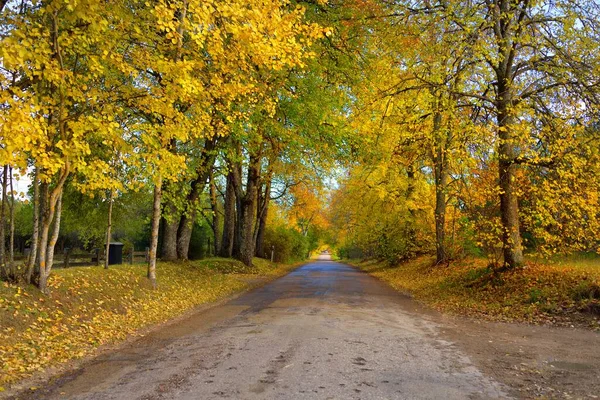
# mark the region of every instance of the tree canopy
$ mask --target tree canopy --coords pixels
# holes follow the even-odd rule
[[[327,244],[344,253],[396,260],[433,252],[439,265],[466,254],[488,255],[496,267],[509,270],[524,264],[523,253],[600,252],[600,143],[599,126],[600,50],[600,7],[595,1],[493,0],[471,1],[323,1],[119,0],[108,3],[96,0],[2,1],[0,21],[0,163],[3,167],[0,260],[3,278],[33,280],[45,292],[56,249],[68,243],[107,249],[114,236],[149,247],[148,277],[156,284],[156,259],[181,260],[209,254],[234,257],[251,266],[254,256],[269,257],[271,248],[299,259]],[[16,202],[11,184],[15,172],[32,176],[29,200]],[[4,249],[14,250],[14,236],[30,254],[22,269]],[[28,220],[27,227],[14,228],[15,218]]]

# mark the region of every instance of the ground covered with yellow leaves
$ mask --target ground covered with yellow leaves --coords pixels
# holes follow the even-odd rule
[[[599,259],[583,262],[528,262],[525,267],[505,272],[496,272],[482,259],[467,259],[454,262],[449,265],[435,266],[433,257],[421,257],[413,260],[393,266],[375,261],[366,261],[351,263],[387,283],[399,291],[404,292],[425,303],[441,311],[454,314],[474,316],[499,321],[521,321],[535,323],[547,323],[559,325],[583,325],[600,330],[600,263]]]
[[[146,265],[119,265],[106,270],[100,267],[82,267],[54,271],[49,279],[50,294],[45,296],[32,286],[1,283],[0,290],[0,392],[8,384],[29,376],[47,367],[89,354],[100,345],[117,342],[145,327],[171,319],[199,305],[217,300],[248,288],[257,283],[285,274],[292,266],[270,264],[264,260],[255,259],[255,267],[248,267],[235,260],[213,258],[206,260],[178,264],[172,263],[161,263],[157,266],[158,278],[158,289],[152,289],[146,278]]]

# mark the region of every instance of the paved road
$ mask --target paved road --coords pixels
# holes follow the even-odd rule
[[[492,379],[483,375],[457,347],[443,338],[435,319],[415,309],[414,302],[398,294],[374,278],[343,264],[320,260],[304,266],[282,278],[225,304],[197,314],[177,324],[163,328],[117,351],[100,357],[81,369],[61,378],[43,398],[110,399],[444,399],[472,399],[507,398],[507,390]]]

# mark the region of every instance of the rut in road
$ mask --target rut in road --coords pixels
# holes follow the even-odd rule
[[[440,326],[429,316],[415,309],[414,303],[377,280],[344,264],[321,260],[303,266],[282,278],[220,306],[196,314],[174,325],[164,327],[143,338],[112,353],[99,357],[85,366],[58,379],[42,397],[49,398],[101,399],[422,399],[508,398],[508,390],[492,379],[483,375],[457,347],[440,337]]]

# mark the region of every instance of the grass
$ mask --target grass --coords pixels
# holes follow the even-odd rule
[[[554,256],[547,259],[537,255],[530,255],[526,256],[526,261],[530,264],[548,264],[558,268],[562,267],[566,268],[579,269],[593,274],[600,271],[600,256],[593,253],[576,253],[568,256]]]
[[[548,323],[561,325],[584,324],[596,329],[600,328],[598,317],[600,313],[600,257],[557,258],[547,261],[528,261],[525,267],[507,272],[497,273],[487,266],[487,261],[483,259],[468,259],[454,262],[449,266],[434,266],[434,259],[430,257],[421,257],[417,259],[393,266],[373,261],[353,263],[360,268],[386,282],[399,291],[411,294],[415,298],[441,311],[453,314],[467,315],[491,320],[512,321],[523,321],[535,323]]]
[[[145,265],[120,265],[105,271],[102,267],[85,267],[55,270],[49,279],[50,295],[44,296],[34,287],[22,284],[0,283],[0,392],[7,385],[29,376],[48,367],[89,354],[100,345],[121,341],[143,328],[171,319],[199,305],[217,300],[251,287],[260,277],[263,281],[280,276],[291,270],[293,266],[272,264],[265,260],[255,258],[254,267],[248,267],[236,260],[214,258],[186,263],[159,263],[157,267],[158,288],[153,290],[145,277],[146,269]]]

